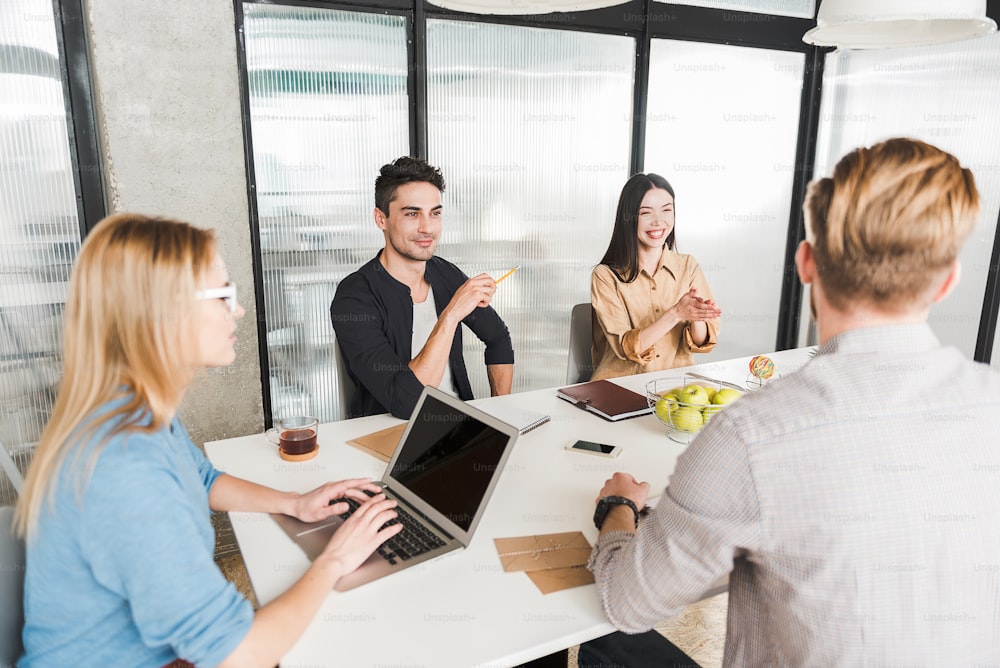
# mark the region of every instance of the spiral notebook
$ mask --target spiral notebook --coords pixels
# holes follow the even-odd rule
[[[551,416],[507,404],[498,404],[491,402],[476,406],[481,410],[517,428],[520,436],[550,421]]]

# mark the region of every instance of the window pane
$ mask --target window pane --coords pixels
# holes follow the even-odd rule
[[[81,241],[52,4],[47,0],[6,0],[0,7],[0,110],[0,504],[11,504],[16,497],[13,483],[23,472],[51,409],[62,367],[59,358],[62,314],[69,271]]]
[[[668,4],[675,4],[719,9],[805,18],[813,18],[815,14],[815,0],[679,0]]]
[[[511,331],[516,353],[515,391],[552,386],[565,382],[570,311],[574,303],[589,302],[590,271],[602,256],[610,236],[618,193],[628,174],[635,42],[631,38],[575,32],[436,20],[428,21],[428,114],[430,160],[441,167],[449,187],[444,197],[445,221],[439,255],[459,265],[470,276],[486,271],[496,278],[516,264],[522,268],[499,287],[493,303]],[[476,396],[489,396],[480,341],[465,334],[467,361]]]
[[[679,252],[691,254],[699,261],[723,313],[721,334],[716,350],[698,360],[733,358],[771,350],[775,344],[791,196],[804,62],[803,54],[731,46],[656,40],[652,43],[645,157],[646,171],[661,174],[673,185],[676,195],[676,235]]]
[[[246,3],[244,7],[252,141],[263,270],[272,410],[275,419],[305,412],[326,421],[340,419],[332,348],[334,337],[328,310],[339,280],[371,258],[383,242],[372,220],[374,180],[381,165],[409,152],[406,41],[405,21],[402,17]]]
[[[828,175],[838,160],[850,150],[896,136],[905,136],[924,140],[956,155],[974,173],[981,196],[982,221],[960,254],[963,275],[955,291],[944,301],[932,307],[929,322],[943,343],[955,346],[971,358],[974,354],[1000,203],[1000,126],[996,121],[996,109],[1000,108],[1000,34],[984,38],[938,46],[905,49],[835,52],[827,56],[820,131],[818,139],[816,175]],[[998,347],[994,347],[993,364],[998,368]]]

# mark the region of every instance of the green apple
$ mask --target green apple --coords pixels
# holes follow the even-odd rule
[[[699,385],[692,384],[685,386],[678,397],[679,401],[684,405],[695,406],[704,406],[709,404],[709,399],[708,394],[705,388]]]
[[[701,413],[697,408],[681,406],[675,409],[670,415],[670,421],[673,427],[680,431],[689,432],[696,432],[701,429],[704,421]]]
[[[705,389],[708,395],[709,400],[710,404],[718,391],[718,389],[713,387],[705,386],[704,390]]]
[[[722,410],[724,406],[737,400],[742,396],[742,392],[736,389],[728,388],[723,388],[716,393],[710,405],[705,407],[703,411],[704,420],[707,423],[710,417]]]
[[[723,388],[716,393],[712,400],[712,404],[725,405],[734,402],[742,396],[742,392],[739,390],[731,388]]]
[[[659,419],[666,423],[670,424],[670,415],[678,407],[678,400],[673,394],[667,394],[657,401],[654,409],[655,413]]]

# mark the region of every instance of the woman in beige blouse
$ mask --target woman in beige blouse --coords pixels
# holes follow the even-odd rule
[[[701,268],[692,256],[675,252],[674,192],[670,184],[661,176],[654,174],[636,174],[627,181],[620,196],[612,238],[604,257],[592,273],[591,299],[594,310],[593,355],[595,380],[692,365],[692,353],[707,353],[716,346],[721,311],[715,303]]]

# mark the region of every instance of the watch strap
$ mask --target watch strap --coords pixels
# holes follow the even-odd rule
[[[613,506],[624,505],[630,508],[633,512],[635,520],[635,527],[638,528],[640,514],[636,505],[632,500],[622,496],[613,495],[603,497],[599,500],[594,515],[594,523],[598,530],[601,530],[607,514]]]

